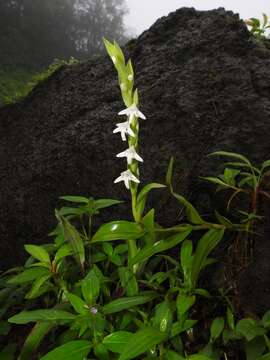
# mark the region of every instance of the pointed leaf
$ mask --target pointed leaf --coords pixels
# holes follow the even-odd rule
[[[139,224],[134,222],[124,221],[112,221],[101,226],[97,231],[92,238],[92,242],[108,241],[119,240],[125,240],[138,239],[144,235],[144,231]]]
[[[71,341],[59,347],[58,347],[51,351],[40,359],[41,360],[84,360],[87,356],[92,346],[90,342],[85,340],[74,340],[76,341]]]
[[[72,320],[76,318],[76,316],[68,312],[61,310],[47,309],[49,310],[39,310],[27,311],[23,311],[20,313],[15,315],[8,319],[9,323],[22,324],[26,324],[30,322],[47,321],[69,320]]]
[[[191,232],[192,231],[192,227],[191,226],[186,228],[185,229],[182,233],[175,234],[164,240],[161,240],[152,245],[144,247],[143,249],[139,250],[135,257],[132,258],[130,262],[130,266],[134,265],[135,264],[140,263],[146,260],[152,256],[156,254],[167,250],[173,247],[174,247],[184,240]]]
[[[48,253],[42,246],[32,245],[24,245],[25,250],[32,256],[36,259],[40,261],[45,263],[50,264],[50,257]]]
[[[145,295],[130,297],[124,297],[114,300],[103,307],[103,313],[106,314],[110,314],[122,311],[131,308],[135,306],[141,305],[148,302],[152,301],[157,295],[153,292],[154,293],[149,293]]]
[[[130,339],[130,338],[133,334],[131,332],[123,331],[118,331],[113,333],[112,333],[104,338],[102,343],[105,347],[108,350],[115,353],[120,353],[124,350],[123,349]]]
[[[132,336],[129,341],[124,348],[119,360],[128,360],[133,359],[151,349],[156,345],[166,340],[166,334],[161,332],[154,328],[149,327],[141,330],[134,334]]]

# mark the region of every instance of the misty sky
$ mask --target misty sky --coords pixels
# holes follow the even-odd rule
[[[199,10],[207,10],[220,7],[224,7],[228,10],[232,10],[237,13],[239,13],[241,18],[246,19],[252,17],[262,18],[260,17],[263,12],[270,15],[270,4],[269,0],[125,0],[130,11],[126,18],[126,24],[128,28],[131,28],[133,33],[139,34],[144,30],[148,28],[160,17],[166,15],[170,12],[182,7],[193,7]]]

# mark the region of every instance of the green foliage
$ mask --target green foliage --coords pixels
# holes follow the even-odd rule
[[[0,104],[11,104],[20,101],[28,95],[32,91],[34,87],[43,82],[47,80],[53,74],[62,67],[76,64],[79,62],[75,59],[71,58],[68,60],[60,60],[56,59],[48,68],[42,71],[38,72],[29,71],[23,68],[2,68],[0,71]]]
[[[264,12],[263,14],[263,19],[261,22],[259,19],[255,18],[251,18],[245,21],[248,26],[250,27],[250,31],[254,36],[260,40],[261,39],[265,38],[267,30],[270,29],[270,24],[268,18],[268,17]]]
[[[147,210],[147,198],[151,190],[166,187],[157,183],[151,183],[139,189],[137,183],[131,187],[133,221],[114,219],[104,224],[96,221],[104,209],[121,205],[122,201],[111,199],[97,199],[81,196],[65,196],[60,199],[68,204],[55,211],[58,224],[50,234],[53,239],[48,245],[25,244],[25,250],[30,255],[24,266],[9,270],[0,277],[0,304],[2,319],[0,334],[6,337],[21,326],[34,324],[21,349],[12,342],[0,352],[2,359],[16,357],[22,360],[39,356],[40,360],[69,359],[127,360],[131,359],[206,360],[218,360],[227,356],[226,352],[237,342],[241,351],[246,353],[247,360],[266,360],[270,353],[270,311],[261,318],[239,318],[228,299],[224,308],[224,300],[208,287],[202,288],[201,276],[206,268],[211,266],[216,260],[211,255],[220,243],[225,233],[245,233],[252,230],[254,217],[248,215],[249,227],[234,223],[216,212],[217,223],[208,222],[188,200],[173,190],[173,158],[167,171],[166,182],[169,193],[185,210],[186,222],[170,227],[161,226],[155,219],[155,209]],[[252,194],[261,191],[260,185],[270,162],[264,162],[259,170],[252,165],[248,159],[241,155],[227,152],[217,152],[213,154],[237,159],[219,176],[206,179],[225,189],[250,190]],[[134,75],[131,62],[126,62],[119,46],[105,41],[110,56],[119,62],[115,64],[121,85],[128,75]],[[127,104],[139,102],[137,90],[133,92],[133,83],[128,94],[121,88],[123,97]],[[132,162],[131,169],[137,169]],[[210,308],[214,302],[215,309]]]

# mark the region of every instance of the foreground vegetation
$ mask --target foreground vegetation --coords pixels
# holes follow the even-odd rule
[[[120,89],[126,109],[120,112],[119,116],[126,116],[126,121],[117,124],[114,133],[119,135],[129,148],[116,155],[127,159],[127,167],[114,182],[122,182],[130,192],[133,221],[119,220],[106,223],[97,228],[94,220],[104,208],[121,206],[121,201],[112,199],[97,199],[81,196],[66,196],[62,198],[68,204],[55,212],[58,224],[50,234],[53,238],[53,242],[39,246],[26,243],[25,250],[30,256],[24,266],[8,270],[1,277],[0,303],[1,311],[0,333],[8,344],[1,349],[0,359],[71,359],[75,360],[92,359],[106,360],[111,359],[125,360],[132,359],[202,360],[231,359],[264,360],[270,359],[270,311],[260,319],[255,315],[242,319],[234,293],[226,281],[222,289],[215,289],[208,280],[208,286],[202,286],[202,280],[205,269],[216,269],[213,254],[226,233],[232,240],[236,234],[237,241],[230,243],[231,253],[236,254],[238,267],[234,267],[234,275],[252,260],[252,249],[256,226],[261,219],[258,213],[259,196],[269,198],[270,194],[261,187],[270,166],[270,160],[264,161],[258,169],[247,158],[239,154],[221,151],[212,154],[226,159],[222,173],[216,177],[207,177],[203,180],[217,185],[217,189],[232,192],[226,208],[234,207],[234,221],[215,211],[212,217],[203,218],[189,201],[174,191],[173,182],[173,158],[169,164],[164,184],[152,183],[140,188],[139,164],[144,161],[139,154],[139,129],[146,117],[139,109],[138,91],[134,89],[134,74],[131,61],[126,62],[123,54],[117,43],[111,43],[105,40],[107,50],[118,73]],[[155,209],[147,209],[148,192],[153,191],[168,191],[185,210],[185,221],[167,229],[155,222]],[[235,210],[239,194],[246,196],[246,208]],[[224,268],[225,272],[232,273],[230,269]]]

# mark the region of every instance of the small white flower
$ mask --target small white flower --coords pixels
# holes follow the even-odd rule
[[[92,307],[91,306],[90,311],[93,315],[96,315],[98,311],[96,307]]]
[[[130,82],[133,81],[133,75],[131,73],[129,76],[128,74],[128,79]]]
[[[134,176],[130,170],[125,170],[127,171],[122,172],[120,176],[113,182],[116,183],[117,183],[121,181],[124,181],[126,188],[129,189],[129,181],[134,181],[132,182],[140,183],[139,179],[138,179]]]
[[[116,155],[118,157],[126,157],[129,165],[131,164],[133,159],[137,160],[138,161],[143,162],[143,160],[137,153],[134,147],[135,146],[131,146],[131,147],[124,151]]]
[[[127,121],[125,122],[116,124],[117,128],[113,130],[113,133],[117,133],[119,132],[121,133],[121,137],[123,141],[126,141],[126,134],[131,135],[129,136],[135,137],[135,135],[132,129],[131,129],[129,121]]]
[[[129,117],[129,120],[131,123],[134,117],[140,118],[145,120],[146,118],[142,112],[140,111],[139,110],[135,104],[132,104],[132,105],[124,110],[121,111],[117,114],[120,115],[125,115]]]
[[[112,56],[111,58],[114,64],[116,64],[117,60],[115,56]]]

